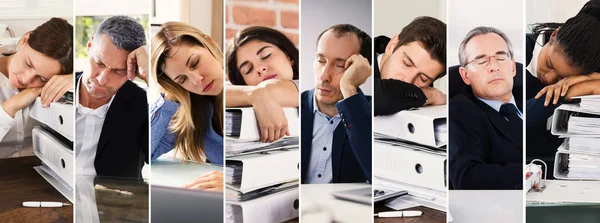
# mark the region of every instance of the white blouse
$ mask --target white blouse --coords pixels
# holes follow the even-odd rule
[[[19,151],[25,147],[24,142],[31,144],[31,136],[33,127],[36,121],[30,117],[30,107],[25,108],[16,112],[14,118],[10,117],[3,108],[0,111],[0,159]],[[18,89],[13,88],[8,79],[4,74],[0,73],[0,105],[13,96],[19,93]]]

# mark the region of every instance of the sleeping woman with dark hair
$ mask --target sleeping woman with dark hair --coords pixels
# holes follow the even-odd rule
[[[288,124],[282,107],[298,107],[299,52],[295,46],[285,35],[278,31],[267,27],[253,26],[244,29],[237,33],[232,44],[228,47],[226,55],[227,61],[227,74],[231,85],[226,85],[226,107],[239,107],[250,106],[254,108],[261,131],[261,142],[273,142],[289,134]]]
[[[21,143],[27,137],[31,136],[33,125],[32,120],[29,116],[29,107],[39,96],[44,107],[48,107],[51,102],[55,102],[63,96],[67,90],[72,90],[74,81],[73,72],[73,26],[63,19],[59,18],[51,18],[50,20],[23,35],[17,44],[17,52],[6,57],[0,57],[0,101],[1,105],[0,114],[0,141]],[[0,158],[6,154],[1,151]]]
[[[528,162],[535,158],[544,160],[548,165],[548,172],[553,173],[554,156],[558,147],[563,143],[564,139],[551,134],[547,127],[547,119],[554,114],[554,109],[563,102],[560,98],[569,99],[576,96],[596,94],[600,94],[600,0],[591,0],[585,4],[578,14],[563,23],[542,23],[534,24],[532,28],[533,33],[526,37],[528,73],[526,77],[527,90],[526,129],[527,138],[526,143],[527,150],[526,155]]]
[[[570,98],[576,96],[595,94],[600,94],[600,0],[591,0],[584,5],[577,15],[569,19],[564,23],[542,23],[534,24],[532,28],[533,33],[528,41],[530,58],[528,58],[528,69],[539,81],[535,90],[539,91],[534,97],[539,98],[546,93],[545,103],[546,107],[552,101],[556,105],[560,97]],[[549,34],[549,38],[544,38],[544,34]],[[534,81],[528,76],[528,81]],[[529,94],[528,99],[534,95]]]

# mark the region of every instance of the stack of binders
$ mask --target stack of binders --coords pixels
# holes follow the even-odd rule
[[[225,150],[227,156],[245,154],[276,149],[297,147],[299,143],[299,117],[297,108],[285,108],[283,109],[288,122],[288,127],[291,135],[272,143],[263,143],[259,141],[260,137],[260,132],[259,127],[253,108],[227,108],[225,114],[226,130],[225,128],[226,138],[226,146]]]
[[[555,109],[552,119],[551,133],[566,139],[558,148],[555,158],[553,175],[557,180],[543,180],[544,187],[538,190],[529,190],[526,196],[526,202],[531,203],[600,203],[600,194],[597,190],[600,180],[600,105],[600,96],[583,96],[580,103],[576,104],[564,104]]]
[[[299,197],[298,183],[299,169],[299,155],[298,142],[299,128],[298,112],[296,108],[284,108],[291,135],[283,138],[273,143],[259,143],[260,134],[259,127],[254,112],[252,108],[226,109],[226,161],[225,166],[226,200],[225,216],[227,222],[280,222],[293,219],[298,217]]]
[[[562,145],[558,149],[555,159],[555,166],[554,175],[556,179],[567,180],[600,180],[600,106],[596,106],[600,100],[599,96],[582,96],[580,104],[563,104],[556,109],[553,118],[552,128],[551,133],[566,138]]]
[[[446,192],[447,188],[446,173],[446,160],[447,128],[446,105],[424,107],[416,109],[407,110],[388,116],[379,116],[374,118],[375,133],[374,152],[374,163],[377,163],[374,173],[375,178],[374,189],[384,189],[388,191],[397,191],[404,190],[409,193],[398,198],[394,202],[399,201],[417,206],[421,205],[442,211],[446,211]]]
[[[57,102],[51,103],[49,108],[43,108],[40,98],[36,99],[31,108],[30,116],[42,124],[39,126],[35,126],[32,131],[33,152],[42,162],[41,166],[34,167],[38,173],[71,202],[73,202],[73,190],[74,182],[73,175],[74,171],[73,152],[73,119],[74,121],[72,92],[68,92],[63,98]]]

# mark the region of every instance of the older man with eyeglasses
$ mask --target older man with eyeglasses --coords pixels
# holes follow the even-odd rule
[[[513,83],[513,78],[516,74],[516,65],[512,45],[508,37],[500,30],[490,27],[477,27],[469,32],[459,47],[460,75],[465,84],[469,85],[470,89],[453,97],[449,102],[450,136],[450,180],[454,189],[522,189],[523,167],[523,149],[522,145],[523,125],[522,104],[515,99],[512,93]]]

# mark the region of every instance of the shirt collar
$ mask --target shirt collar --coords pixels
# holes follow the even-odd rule
[[[501,101],[483,99],[478,97],[478,99],[485,103],[492,108],[497,111],[500,112],[500,107],[505,103]],[[517,109],[517,110],[520,114],[520,110],[519,110],[517,105],[513,95],[511,98],[509,102],[507,103],[510,103],[514,105]]]

